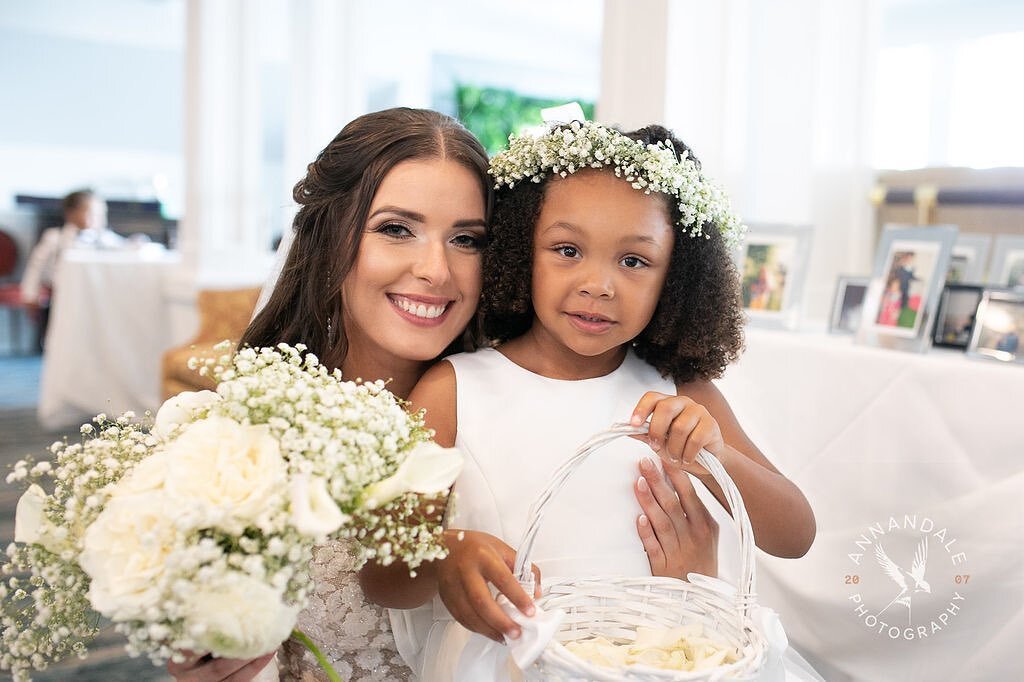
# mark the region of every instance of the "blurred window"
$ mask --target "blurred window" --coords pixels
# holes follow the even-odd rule
[[[1020,85],[1020,65],[1024,63],[1024,4],[998,0],[952,1],[882,0],[882,43],[878,54],[875,88],[873,161],[876,168],[905,169],[933,166],[959,166],[980,168],[1024,165],[1024,90]]]

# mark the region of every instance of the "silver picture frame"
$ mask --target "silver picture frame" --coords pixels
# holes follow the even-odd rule
[[[735,260],[740,276],[742,304],[750,324],[755,326],[794,329],[798,327],[802,310],[802,299],[810,258],[813,236],[813,227],[808,225],[763,224],[748,224],[748,231],[743,243],[735,252]]]
[[[998,235],[995,240],[993,254],[988,275],[988,283],[994,287],[1017,288],[1024,287],[1024,236],[1010,235]]]
[[[955,225],[912,227],[900,225],[888,225],[881,234],[856,340],[862,344],[905,351],[922,352],[929,346],[936,311],[948,271],[950,258],[959,230]]]
[[[946,284],[980,284],[985,282],[985,275],[986,267],[993,240],[992,235],[986,234],[970,234],[960,233],[957,238],[952,251],[950,264],[946,279]]]
[[[868,276],[858,276],[842,274],[838,278],[828,327],[829,333],[850,335],[856,333],[862,316],[863,307],[870,279]]]
[[[1024,348],[1021,344],[1021,337],[1024,333],[1024,290],[985,289],[979,304],[975,323],[967,349],[967,355],[1005,362],[1024,364]]]

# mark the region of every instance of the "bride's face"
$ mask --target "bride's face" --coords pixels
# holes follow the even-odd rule
[[[456,162],[440,159],[402,161],[385,176],[373,199],[356,260],[342,287],[344,326],[349,343],[349,355],[385,363],[391,360],[432,361],[463,331],[478,306],[481,287],[481,249],[485,235],[485,200],[478,176]]]

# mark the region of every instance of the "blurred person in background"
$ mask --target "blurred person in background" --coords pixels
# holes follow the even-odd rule
[[[62,201],[64,226],[45,229],[39,241],[30,254],[21,282],[22,300],[30,317],[37,322],[37,346],[41,352],[46,332],[55,271],[60,257],[69,248],[118,248],[123,242],[123,238],[107,227],[107,203],[90,189],[81,189],[68,194]]]

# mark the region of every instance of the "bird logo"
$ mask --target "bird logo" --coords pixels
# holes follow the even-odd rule
[[[896,603],[903,605],[908,609],[908,624],[912,623],[911,612],[911,600],[913,595],[919,592],[931,593],[931,588],[924,578],[926,568],[928,549],[928,537],[926,534],[918,544],[910,571],[905,571],[886,554],[880,543],[875,545],[875,558],[885,573],[900,587],[900,591],[893,600],[880,611],[879,616]]]

